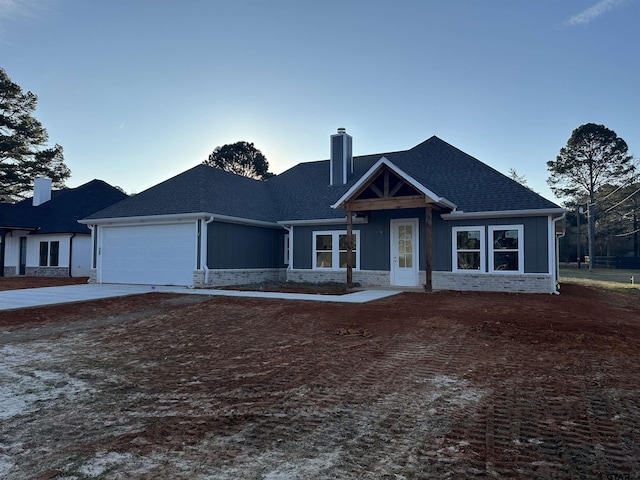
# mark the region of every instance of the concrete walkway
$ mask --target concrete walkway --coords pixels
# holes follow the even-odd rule
[[[156,292],[216,296],[263,298],[328,302],[363,303],[388,297],[401,292],[396,290],[366,290],[344,295],[332,295],[304,294],[273,292],[247,291],[203,289],[191,289],[184,287],[133,285],[87,284],[15,290],[0,291],[0,311],[59,304],[70,303]]]

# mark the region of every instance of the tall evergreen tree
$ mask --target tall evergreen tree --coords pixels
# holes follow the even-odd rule
[[[547,181],[553,192],[560,198],[575,198],[583,195],[588,197],[589,202],[588,207],[589,268],[593,269],[593,258],[595,254],[595,221],[597,213],[596,204],[596,193],[599,188],[607,184],[616,185],[625,180],[634,172],[632,156],[628,154],[628,147],[625,141],[614,132],[603,125],[589,123],[580,126],[574,130],[565,147],[561,148],[560,152],[555,161],[548,161],[547,165],[550,172],[550,176]]]
[[[0,68],[0,201],[11,202],[25,198],[31,192],[34,179],[39,176],[50,178],[55,186],[63,186],[64,182],[70,175],[70,171],[64,163],[63,148],[57,144],[53,147],[47,148],[48,136],[47,132],[40,122],[33,116],[37,103],[37,96],[29,91],[23,92],[22,88],[11,80],[4,69]]]

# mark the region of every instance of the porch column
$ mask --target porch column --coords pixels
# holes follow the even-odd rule
[[[352,250],[353,252],[352,243],[352,217],[351,210],[347,207],[347,239],[346,237],[347,245],[347,288],[350,289],[353,287],[352,276],[352,271],[353,267],[352,262]]]
[[[432,234],[433,230],[432,221],[432,209],[429,205],[426,209],[425,226],[426,232],[426,243],[425,241],[426,249],[425,255],[426,261],[426,282],[424,287],[427,292],[432,291]]]

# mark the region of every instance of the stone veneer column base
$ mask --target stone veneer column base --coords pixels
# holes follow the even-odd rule
[[[4,269],[4,276],[6,277],[10,277],[17,276],[16,267],[14,266],[5,266]]]
[[[88,282],[89,284],[93,284],[97,283],[97,271],[94,267],[90,270]]]

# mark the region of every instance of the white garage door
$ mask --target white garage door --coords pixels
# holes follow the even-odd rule
[[[195,268],[196,248],[196,228],[194,223],[187,224],[175,224],[119,227],[101,227],[99,281],[103,283],[120,283],[160,285],[191,285],[193,281],[193,272]]]

